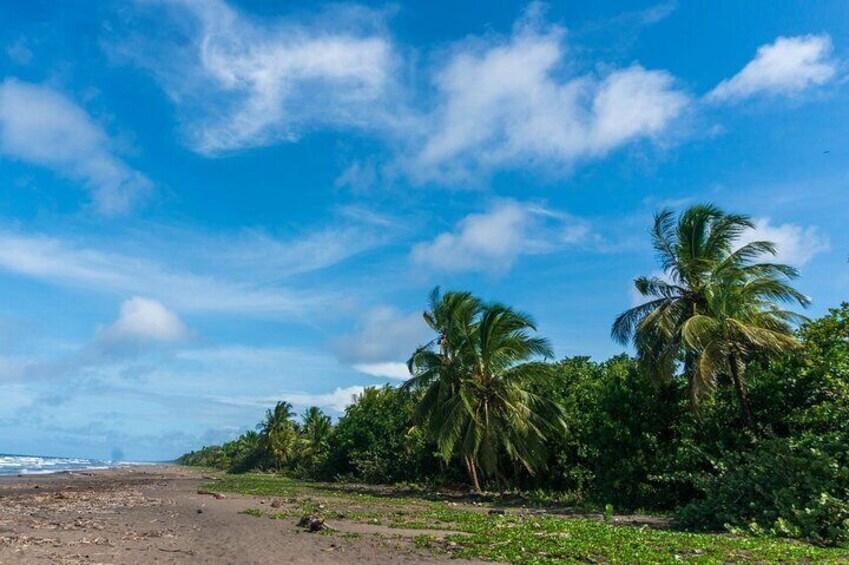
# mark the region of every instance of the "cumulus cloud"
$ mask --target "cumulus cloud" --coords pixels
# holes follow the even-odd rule
[[[359,322],[355,331],[332,340],[331,347],[340,361],[350,365],[357,371],[374,376],[401,379],[409,379],[409,374],[403,361],[407,359],[414,349],[429,340],[429,329],[424,322],[420,313],[405,314],[392,307],[380,306],[368,311]]]
[[[154,5],[164,5],[165,13],[171,16],[170,34],[153,43],[148,36],[115,49],[152,71],[178,107],[190,146],[201,153],[210,155],[242,148],[295,140],[306,130],[324,127],[362,127],[383,119],[381,103],[390,84],[394,62],[391,42],[381,28],[384,14],[353,6],[336,6],[331,13],[311,20],[286,19],[273,21],[251,18],[220,0],[176,0],[172,2],[148,2]],[[157,10],[155,17],[161,19],[164,13]]]
[[[84,110],[62,94],[46,86],[25,83],[14,79],[7,79],[0,84],[0,155],[49,169],[74,181],[83,183],[91,193],[94,203],[100,211],[109,214],[124,212],[139,198],[151,189],[152,184],[143,174],[130,167],[113,153],[108,135]]]
[[[324,128],[364,130],[391,143],[396,154],[389,164],[378,168],[372,162],[354,163],[339,178],[338,183],[363,188],[383,177],[405,176],[417,182],[468,182],[502,167],[567,167],[580,160],[597,158],[636,140],[657,139],[684,110],[690,100],[667,71],[645,69],[640,63],[583,74],[571,72],[564,27],[545,23],[542,4],[532,3],[507,36],[489,35],[465,40],[433,54],[429,68],[404,59],[403,50],[395,46],[384,26],[385,14],[351,4],[309,17],[262,19],[242,13],[220,0],[148,2],[167,7],[155,15],[171,14],[170,35],[148,34],[139,40],[120,43],[113,51],[147,68],[155,75],[177,106],[190,146],[202,154],[213,155],[242,148],[297,140],[303,133]],[[671,8],[665,7],[648,19],[660,17]]]
[[[150,342],[173,342],[180,341],[186,338],[188,334],[186,326],[178,316],[157,300],[141,297],[134,297],[122,302],[118,319],[105,329],[100,338],[108,343],[119,342],[143,343]]]
[[[772,260],[797,267],[801,267],[808,263],[815,255],[829,250],[830,246],[828,238],[819,232],[815,226],[802,226],[790,223],[780,224],[774,224],[767,218],[755,219],[756,229],[746,231],[741,239],[741,243],[747,243],[753,241],[770,241],[776,244],[778,251],[777,256]]]
[[[658,137],[688,104],[688,96],[677,88],[674,78],[668,72],[646,69],[637,63],[599,75],[592,74],[576,75],[565,72],[569,64],[564,40],[565,30],[558,26],[544,25],[539,4],[534,4],[516,24],[510,36],[466,41],[453,48],[446,63],[434,75],[437,93],[436,110],[428,119],[421,146],[408,164],[419,180],[452,179],[466,180],[497,167],[525,166],[529,164],[568,165],[578,160],[599,157],[629,142]]]
[[[498,202],[485,212],[470,214],[461,220],[453,231],[443,233],[430,241],[417,244],[412,250],[411,260],[418,265],[445,271],[471,271],[501,273],[509,270],[520,255],[547,253],[584,241],[591,233],[586,223],[559,212],[537,205],[507,200]]]
[[[827,34],[789,37],[779,37],[772,43],[759,47],[756,56],[737,74],[731,78],[723,81],[707,95],[707,100],[718,101],[740,100],[759,94],[794,94],[810,87],[822,85],[830,81],[836,75],[836,63],[832,57],[832,42]]]

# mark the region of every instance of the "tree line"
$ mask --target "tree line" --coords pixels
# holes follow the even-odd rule
[[[650,235],[663,276],[637,277],[635,287],[645,301],[618,316],[612,326],[612,338],[633,347],[634,356],[621,355],[600,363],[581,356],[554,362],[549,342],[538,335],[533,317],[499,303],[488,303],[468,292],[433,290],[423,317],[434,337],[413,352],[408,362],[411,378],[400,387],[370,388],[356,398],[335,425],[317,408],[310,408],[297,423],[288,402],[277,403],[257,428],[231,442],[187,454],[179,462],[214,466],[236,472],[263,469],[311,479],[465,484],[477,491],[519,489],[578,505],[604,505],[672,511],[678,524],[695,529],[733,529],[755,534],[801,537],[827,544],[849,544],[849,304],[811,322],[792,308],[808,306],[810,300],[792,286],[798,270],[774,261],[776,245],[765,241],[741,242],[755,226],[747,216],[727,213],[711,205],[696,205],[678,214],[666,209],[656,214]]]

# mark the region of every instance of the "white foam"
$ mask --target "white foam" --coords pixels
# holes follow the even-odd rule
[[[79,470],[93,470],[106,469],[122,465],[126,463],[80,458],[56,457],[30,456],[26,455],[0,455],[0,475],[12,475],[16,474],[27,475],[37,475]]]

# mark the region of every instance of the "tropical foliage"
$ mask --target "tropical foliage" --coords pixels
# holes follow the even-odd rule
[[[633,345],[635,357],[623,354],[602,362],[576,356],[551,363],[551,350],[530,317],[504,305],[490,304],[467,292],[432,292],[423,318],[435,336],[413,352],[408,362],[412,378],[401,387],[369,388],[356,397],[334,425],[318,408],[311,408],[295,423],[291,406],[281,402],[268,411],[258,431],[248,431],[236,440],[184,456],[180,461],[239,471],[255,469],[325,480],[433,483],[485,490],[519,489],[539,497],[590,508],[640,508],[669,512],[681,527],[698,530],[733,530],[758,535],[801,537],[821,544],[849,545],[849,334],[849,303],[812,322],[789,310],[786,305],[806,306],[809,300],[791,286],[797,270],[765,259],[777,251],[770,242],[752,241],[750,219],[704,205],[677,214],[666,210],[656,215],[652,236],[663,274],[636,279],[635,287],[648,301],[623,313],[613,324],[613,337]]]
[[[529,386],[541,373],[539,365],[528,362],[538,357],[551,357],[553,353],[547,341],[532,335],[536,328],[530,317],[500,304],[486,304],[467,293],[448,292],[443,297],[436,288],[431,295],[430,310],[423,316],[437,335],[432,341],[414,352],[408,364],[412,377],[402,388],[420,393],[415,420],[426,427],[429,436],[434,439],[445,462],[459,457],[474,488],[480,492],[479,469],[486,476],[496,476],[506,485],[505,475],[508,465],[519,466],[531,473],[545,464],[544,442],[548,434],[562,432],[562,423],[555,406],[532,392]]]
[[[681,213],[677,219],[671,210],[663,210],[655,216],[652,239],[663,275],[635,279],[635,288],[648,301],[621,314],[613,324],[612,336],[622,343],[633,342],[638,358],[646,371],[660,380],[669,380],[675,375],[680,361],[684,361],[684,376],[688,379],[690,398],[695,409],[723,375],[730,377],[747,424],[754,425],[743,380],[745,364],[754,357],[787,352],[799,346],[793,334],[793,324],[805,319],[781,307],[780,303],[794,302],[806,307],[810,300],[788,284],[799,272],[787,265],[757,261],[765,255],[776,255],[776,244],[765,241],[754,241],[741,244],[741,237],[755,225],[747,216],[726,213],[711,205],[697,205]]]

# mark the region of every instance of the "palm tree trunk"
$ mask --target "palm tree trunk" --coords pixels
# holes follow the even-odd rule
[[[729,361],[731,377],[734,385],[745,421],[750,430],[755,430],[754,421],[748,401],[747,395],[740,376],[736,357],[732,352],[729,356]]]
[[[700,422],[702,419],[702,413],[699,406],[698,401],[694,393],[695,389],[694,378],[695,380],[694,358],[693,354],[689,351],[685,354],[684,367],[684,372],[687,377],[688,383],[688,396],[691,409]]]
[[[464,456],[465,463],[469,477],[476,492],[481,493],[481,489],[478,477],[475,463],[471,457],[467,455],[468,456]]]

